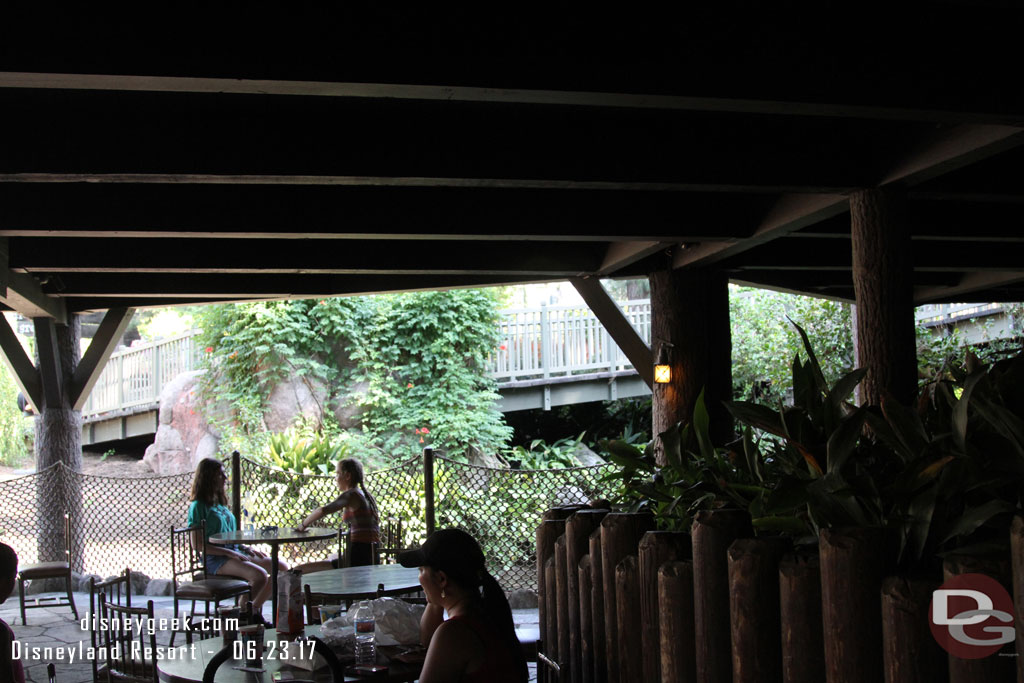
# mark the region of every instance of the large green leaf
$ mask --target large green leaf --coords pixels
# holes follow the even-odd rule
[[[737,421],[763,431],[782,437],[787,435],[778,412],[765,406],[750,402],[740,402],[733,401],[725,403],[725,407]]]
[[[828,400],[834,411],[839,412],[843,404],[853,392],[858,384],[862,381],[867,372],[866,368],[858,368],[840,378],[828,393]]]
[[[813,347],[807,334],[800,325],[790,319],[800,336],[805,350],[808,356],[811,372],[820,393],[825,395],[828,391],[828,387],[819,362],[814,352]]]
[[[942,542],[947,541],[955,537],[970,534],[994,517],[1000,514],[1013,512],[1017,507],[1005,500],[989,500],[977,506],[966,509],[958,518],[955,524],[946,535]]]
[[[866,408],[862,407],[855,412],[841,421],[838,428],[830,435],[827,444],[827,463],[828,471],[837,471],[842,468],[849,457],[854,451],[860,438],[865,419]]]
[[[952,419],[953,438],[962,451],[966,452],[966,439],[969,416],[969,407],[970,397],[974,390],[985,374],[985,368],[979,368],[970,374],[965,381],[963,391],[953,410]]]
[[[925,429],[917,413],[905,407],[889,394],[882,398],[881,405],[883,414],[891,428],[892,432],[899,441],[908,457],[905,459],[910,460],[919,456],[927,446],[929,438]]]

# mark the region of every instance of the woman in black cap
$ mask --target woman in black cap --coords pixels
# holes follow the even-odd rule
[[[428,649],[420,679],[421,683],[465,682],[524,683],[529,679],[526,664],[515,630],[511,610],[503,591],[495,579],[486,571],[484,557],[478,543],[467,533],[458,529],[436,530],[420,548],[399,554],[398,560],[405,567],[420,567],[419,580],[428,602],[421,621],[421,641]],[[444,620],[444,611],[448,612],[448,619]]]

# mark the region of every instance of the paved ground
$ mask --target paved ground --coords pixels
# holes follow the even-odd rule
[[[28,681],[43,683],[47,682],[46,665],[51,661],[55,663],[58,683],[88,683],[92,681],[92,665],[90,661],[80,659],[80,653],[88,654],[90,644],[90,635],[88,629],[83,630],[80,622],[76,621],[69,607],[51,607],[27,610],[28,626],[21,625],[17,593],[0,606],[0,617],[10,625],[22,647],[44,648],[39,659],[28,659],[24,661]],[[538,619],[537,609],[527,610],[513,610],[516,624],[521,633],[530,634],[535,638]],[[173,615],[173,600],[169,597],[153,597],[139,596],[147,600],[154,600],[155,617],[170,619]],[[89,600],[88,594],[74,593],[80,619],[87,619]],[[166,645],[170,636],[166,633],[157,635],[158,645]],[[268,603],[264,609],[265,616],[269,616],[270,607]],[[531,664],[531,680],[535,680],[534,665]],[[138,603],[133,595],[133,605]],[[74,661],[68,661],[73,654]],[[181,642],[180,635],[176,642]]]

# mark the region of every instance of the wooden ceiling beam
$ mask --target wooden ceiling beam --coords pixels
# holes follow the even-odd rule
[[[298,97],[406,100],[596,108],[647,109],[685,111],[902,121],[924,121],[938,123],[970,121],[994,123],[1015,121],[1014,117],[1003,114],[955,111],[941,109],[862,105],[821,99],[803,100],[739,97],[700,97],[676,95],[547,89],[476,87],[457,85],[433,85],[292,80],[250,79],[23,72],[0,72],[0,88],[87,91],[138,92],[221,95],[255,95],[267,97]]]
[[[1024,300],[1024,274],[1020,270],[1012,272],[982,272],[965,274],[955,286],[932,286],[916,287],[914,295],[915,305],[942,302],[990,300],[992,289],[1011,288],[1017,291],[1007,299],[997,299],[1003,301],[1009,300],[1018,301]]]
[[[64,286],[71,282],[64,274],[83,273],[209,273],[240,274],[251,273],[311,275],[338,274],[499,274],[562,278],[599,269],[606,250],[605,242],[576,242],[570,250],[543,249],[535,242],[520,241],[508,243],[458,241],[418,242],[414,245],[390,240],[259,240],[243,249],[236,240],[204,240],[199,248],[183,240],[167,239],[95,239],[69,238],[57,241],[37,238],[8,238],[12,254],[9,264],[12,270],[51,274],[59,273]]]
[[[0,235],[59,237],[186,237],[192,239],[428,239],[432,240],[655,241],[697,240],[741,237],[748,234],[750,222],[774,201],[771,194],[741,193],[500,188],[353,186],[236,186],[173,184],[42,184],[0,183]]]

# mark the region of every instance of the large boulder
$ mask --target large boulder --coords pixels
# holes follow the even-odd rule
[[[305,377],[297,377],[281,382],[275,385],[267,398],[263,416],[267,429],[275,433],[286,430],[301,418],[315,425],[321,425],[329,392],[322,381]]]
[[[180,374],[167,384],[161,392],[158,429],[153,443],[147,448],[143,459],[155,473],[162,476],[194,471],[196,464],[204,458],[217,456],[218,436],[212,427],[207,423],[200,406],[197,391],[198,378],[206,371],[198,370]]]
[[[604,459],[582,442],[577,444],[573,454],[580,466],[586,467],[607,464]]]
[[[345,391],[348,397],[345,401],[339,401],[334,410],[334,416],[339,426],[343,429],[359,429],[362,425],[362,419],[367,407],[359,404],[357,398],[368,393],[371,384],[367,381],[353,382]]]

